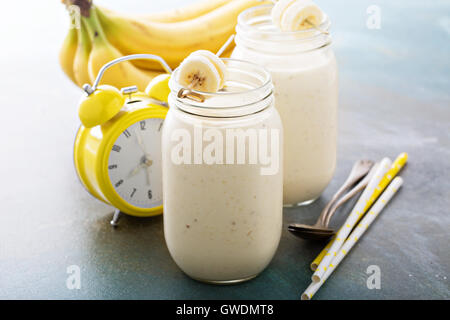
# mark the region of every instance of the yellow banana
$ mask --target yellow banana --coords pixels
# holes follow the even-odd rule
[[[85,22],[82,20],[78,29],[78,46],[75,57],[73,69],[77,85],[81,88],[85,83],[92,84],[89,74],[88,69],[88,63],[91,50],[91,44],[89,36],[86,27]]]
[[[98,20],[96,9],[93,5],[90,10],[90,16],[81,18],[85,21],[89,36],[92,43],[92,49],[89,57],[88,68],[89,73],[92,83],[96,77],[99,71],[106,63],[114,59],[121,57],[123,54],[109,43]],[[138,86],[140,91],[144,91],[149,81],[153,78],[153,74],[159,74],[162,72],[152,72],[149,74],[140,70],[128,61],[124,61],[113,66],[108,69],[103,76],[101,83],[112,85],[118,88],[134,85]]]
[[[173,10],[163,12],[159,12],[147,14],[137,15],[136,18],[144,20],[162,22],[178,22],[193,19],[205,14],[233,0],[199,0],[195,2]],[[105,8],[101,8],[102,11],[111,12],[113,11]]]
[[[59,53],[59,59],[60,65],[65,74],[75,83],[76,83],[73,70],[74,60],[75,55],[77,48],[77,30],[74,28],[70,28],[65,38],[62,46]]]
[[[109,41],[124,54],[145,53],[153,53],[162,57],[174,68],[193,51],[204,49],[215,52],[223,45],[230,35],[234,33],[238,15],[244,10],[250,7],[263,3],[257,0],[233,0],[210,12],[190,20],[172,23],[150,22],[123,16],[109,12],[98,10],[99,17]],[[160,69],[160,65],[141,61],[138,65],[152,69]]]

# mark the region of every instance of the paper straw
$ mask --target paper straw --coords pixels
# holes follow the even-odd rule
[[[234,40],[235,36],[233,33],[222,46],[217,52],[216,54],[219,58],[221,56],[230,45],[233,40]]]
[[[336,235],[334,235],[328,243],[315,259],[313,261],[310,265],[311,270],[313,271],[317,270],[318,265],[319,265],[323,258],[327,253],[329,249],[333,243],[336,237]]]
[[[375,172],[356,204],[349,216],[347,218],[344,224],[338,232],[334,241],[329,250],[322,260],[312,276],[312,281],[319,282],[327,269],[332,259],[336,254],[357,222],[359,217],[363,215],[363,209],[369,201],[372,194],[391,165],[391,160],[385,157],[377,167]]]
[[[374,205],[367,215],[365,216],[350,235],[334,258],[332,260],[329,266],[319,282],[312,282],[304,292],[301,297],[302,300],[308,300],[312,298],[317,291],[328,278],[360,238],[377,217],[384,207],[391,199],[403,183],[403,179],[400,177],[396,177]]]
[[[403,151],[396,159],[389,170],[384,176],[370,198],[363,211],[363,214],[368,210],[373,203],[384,190],[390,182],[398,173],[402,169],[406,163],[408,159],[408,154]],[[336,236],[333,237],[326,246],[313,261],[310,266],[311,270],[315,271],[333,243]],[[361,219],[362,215],[358,218],[358,222]]]
[[[374,202],[389,184],[391,181],[405,165],[408,159],[408,155],[405,151],[399,155],[398,156],[392,164],[390,169],[389,170],[384,176],[380,182],[377,188],[376,188],[369,201],[366,205],[364,209],[364,212],[366,212]]]

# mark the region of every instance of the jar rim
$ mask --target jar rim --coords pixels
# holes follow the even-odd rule
[[[322,32],[313,27],[306,29],[295,31],[266,30],[262,30],[255,27],[255,23],[261,22],[261,18],[270,17],[270,12],[273,7],[272,3],[267,5],[262,5],[249,8],[239,14],[236,29],[237,34],[253,33],[258,35],[258,37],[265,38],[267,42],[271,40],[276,41],[289,41],[298,40],[307,41],[323,36]],[[316,28],[326,31],[328,31],[331,25],[331,21],[325,12],[322,22]],[[255,19],[257,17],[260,19]]]
[[[197,90],[190,90],[195,94],[200,95],[206,99],[203,102],[186,98],[182,98],[178,97],[178,92],[186,88],[176,81],[178,68],[174,70],[169,81],[170,95],[170,100],[174,101],[179,109],[191,113],[202,115],[206,112],[213,113],[211,116],[226,117],[241,116],[257,112],[267,107],[267,103],[263,103],[273,94],[273,86],[271,76],[268,70],[261,66],[252,62],[238,59],[228,58],[221,58],[227,67],[229,76],[226,80],[226,83],[237,83],[241,82],[250,88],[239,91],[219,91],[214,93]],[[247,82],[243,83],[245,77]],[[248,82],[255,81],[251,84]]]

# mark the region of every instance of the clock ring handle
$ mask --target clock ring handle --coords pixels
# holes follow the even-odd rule
[[[134,55],[129,55],[118,58],[111,61],[104,65],[100,70],[91,88],[89,84],[83,84],[83,90],[89,95],[93,93],[96,89],[105,71],[110,67],[118,63],[129,60],[142,59],[146,59],[150,60],[157,61],[162,65],[166,72],[172,73],[172,70],[165,60],[159,56],[151,54],[132,54]]]

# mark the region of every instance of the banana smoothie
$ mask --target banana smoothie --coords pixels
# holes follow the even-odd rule
[[[294,204],[312,200],[318,197],[329,183],[334,174],[336,162],[337,114],[338,91],[337,86],[336,62],[334,56],[312,55],[306,62],[304,68],[288,69],[272,69],[271,73],[275,88],[275,96],[277,108],[280,114],[285,132],[284,149],[284,166],[285,170],[284,181],[284,204]]]
[[[222,91],[209,95],[203,103],[177,97],[180,87],[176,81],[184,74],[177,69],[170,81],[171,93],[169,97],[170,108],[165,121],[162,134],[163,158],[164,231],[167,246],[174,261],[188,276],[201,281],[213,283],[233,283],[247,280],[256,276],[268,265],[276,251],[281,236],[282,222],[282,132],[281,121],[273,103],[272,87],[269,74],[258,66],[240,61],[224,59],[227,66],[228,84]],[[186,75],[192,78],[190,72],[195,69],[200,61],[196,55],[189,68],[185,68]],[[208,81],[212,75],[204,73],[202,86],[212,85]]]
[[[330,36],[313,29],[285,32],[278,29],[274,24],[271,15],[272,6],[261,6],[244,11],[239,17],[235,47],[232,57],[252,61],[265,67],[270,71],[273,80],[276,105],[282,120],[284,131],[284,205],[308,204],[313,201],[321,194],[332,178],[335,170],[336,162],[337,115],[338,97],[338,75],[335,57],[330,45],[331,41]],[[329,19],[324,15],[320,27],[326,31],[329,26]]]

